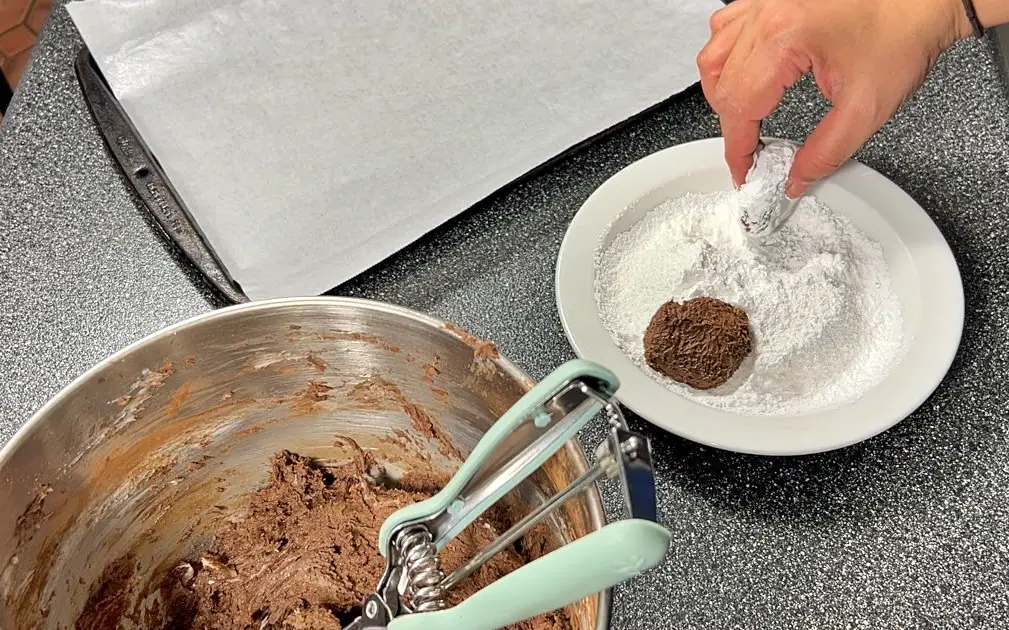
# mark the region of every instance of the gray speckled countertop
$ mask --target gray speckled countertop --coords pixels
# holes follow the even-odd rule
[[[963,274],[967,304],[966,330],[959,356],[943,386],[913,417],[869,442],[831,454],[786,460],[743,456],[701,448],[633,421],[655,439],[663,520],[674,531],[675,551],[660,570],[618,591],[614,628],[743,629],[798,628],[1009,628],[1009,425],[1003,417],[1009,398],[1009,94],[993,43],[969,42],[946,55],[923,91],[861,151],[859,158],[900,184],[929,212],[952,245]],[[166,247],[117,174],[97,135],[74,80],[71,63],[80,41],[63,8],[56,8],[0,135],[0,437],[5,442],[39,406],[81,372],[122,346],[167,324],[218,306],[189,269]],[[336,292],[390,301],[447,318],[497,342],[504,353],[536,377],[572,356],[555,313],[552,277],[554,260],[568,221],[592,190],[622,166],[666,146],[717,134],[716,120],[695,92],[642,123],[481,206]],[[769,134],[801,139],[826,107],[808,81],[794,91],[766,128]]]

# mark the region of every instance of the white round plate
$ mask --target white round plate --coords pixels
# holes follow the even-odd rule
[[[617,396],[621,403],[657,426],[688,439],[722,449],[762,455],[796,455],[827,451],[856,443],[881,433],[906,417],[926,400],[947,373],[961,340],[964,312],[963,288],[957,265],[946,241],[922,208],[896,185],[863,164],[850,162],[814,189],[813,194],[827,206],[849,218],[857,227],[881,244],[890,269],[892,286],[902,302],[907,348],[902,360],[882,382],[852,403],[836,408],[802,415],[784,416],[745,415],[704,406],[674,393],[641,370],[615,345],[600,319],[595,298],[595,259],[597,251],[663,201],[689,192],[706,193],[731,189],[730,176],[723,157],[723,141],[718,138],[688,143],[657,152],[623,169],[600,186],[582,206],[566,232],[557,263],[556,286],[558,309],[566,333],[577,355],[610,368],[622,381]]]

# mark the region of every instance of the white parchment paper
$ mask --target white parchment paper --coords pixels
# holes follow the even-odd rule
[[[528,171],[579,142],[690,86],[698,79],[694,61],[707,36],[707,19],[722,4],[716,0],[443,0],[421,1],[399,0],[81,0],[67,8],[113,90],[229,272],[251,299],[319,294],[365,270]]]

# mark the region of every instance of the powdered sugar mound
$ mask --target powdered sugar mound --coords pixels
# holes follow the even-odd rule
[[[759,242],[749,239],[740,225],[736,193],[690,194],[658,206],[597,254],[596,299],[602,321],[616,343],[645,371],[664,385],[690,399],[712,407],[764,415],[788,415],[827,409],[855,400],[885,377],[900,357],[904,347],[903,320],[900,302],[891,289],[889,274],[881,246],[811,196],[799,199],[789,222]],[[703,392],[685,387],[651,370],[644,361],[643,334],[659,305],[670,300],[680,301],[700,296],[714,297],[745,309],[754,335],[754,351],[728,384]]]

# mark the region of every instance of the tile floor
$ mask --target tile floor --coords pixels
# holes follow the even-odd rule
[[[8,83],[15,89],[27,64],[37,37],[50,10],[52,0],[0,0],[0,67]]]

